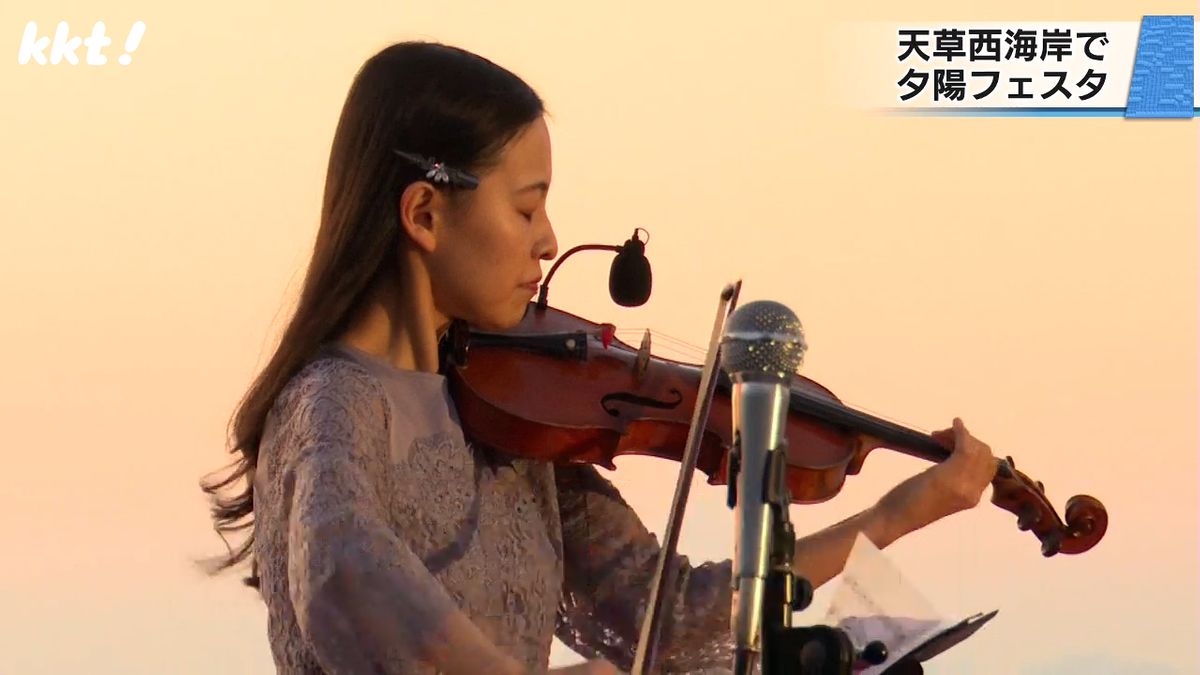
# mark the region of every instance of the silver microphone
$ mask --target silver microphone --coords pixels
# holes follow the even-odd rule
[[[772,529],[771,506],[767,491],[767,475],[773,451],[786,452],[786,430],[792,377],[803,361],[806,345],[801,324],[796,315],[784,305],[771,301],[755,301],[739,308],[729,317],[721,353],[722,367],[732,380],[733,461],[737,462],[735,518],[735,553],[733,567],[732,631],[736,642],[735,673],[749,671],[760,652],[764,595],[767,580]]]

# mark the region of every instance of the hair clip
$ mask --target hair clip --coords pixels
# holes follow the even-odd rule
[[[442,162],[416,154],[400,150],[393,150],[393,152],[426,171],[425,177],[435,182],[469,189],[473,189],[479,185],[479,179],[472,174],[449,166]]]

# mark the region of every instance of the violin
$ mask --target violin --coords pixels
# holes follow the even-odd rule
[[[617,456],[640,455],[679,461],[684,457],[694,410],[701,394],[702,366],[652,355],[648,331],[637,348],[616,338],[613,324],[596,323],[544,304],[531,303],[520,324],[501,333],[469,329],[455,337],[447,378],[465,432],[475,440],[509,455],[560,463],[591,463],[614,470]],[[934,463],[949,458],[953,444],[843,405],[831,390],[798,373],[793,378],[787,422],[788,484],[793,504],[821,503],[837,495],[850,475],[858,474],[871,450],[883,447]],[[1017,470],[1011,456],[1000,462],[993,484],[991,503],[1016,515],[1018,528],[1037,536],[1044,556],[1082,553],[1092,548],[1105,534],[1108,517],[1102,502],[1086,494],[1071,497],[1061,518],[1045,495],[1044,485]],[[728,485],[732,439],[732,381],[725,372],[717,372],[711,408],[699,433],[695,467],[707,475],[709,485]]]

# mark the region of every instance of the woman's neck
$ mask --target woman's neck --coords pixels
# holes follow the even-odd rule
[[[441,334],[448,328],[450,321],[434,307],[427,276],[410,258],[407,273],[399,279],[390,279],[376,285],[372,290],[365,305],[348,330],[336,339],[389,362],[401,369],[431,372],[437,372],[439,367],[438,341]]]

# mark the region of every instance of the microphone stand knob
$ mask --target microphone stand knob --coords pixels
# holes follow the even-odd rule
[[[808,608],[813,599],[814,591],[812,584],[809,580],[801,576],[797,576],[793,575],[794,584],[793,585],[792,607],[793,611],[802,611]]]
[[[871,665],[877,665],[881,664],[887,660],[889,653],[885,644],[881,641],[875,640],[866,645],[860,654],[860,659]]]

